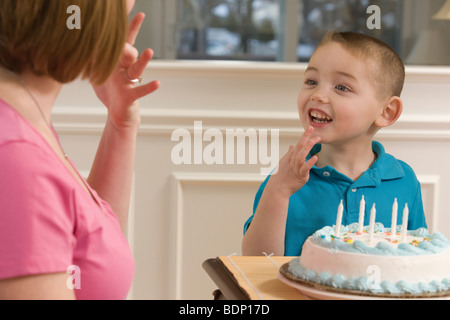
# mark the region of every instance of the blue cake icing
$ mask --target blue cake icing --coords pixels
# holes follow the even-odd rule
[[[359,224],[355,223],[350,225],[341,227],[341,237],[334,237],[334,227],[325,227],[317,231],[310,237],[310,241],[315,244],[328,249],[332,252],[336,252],[340,251],[361,254],[385,256],[422,256],[436,254],[448,250],[450,245],[449,241],[443,234],[436,232],[430,234],[427,229],[423,228],[411,231],[408,231],[408,235],[415,237],[423,237],[426,241],[418,241],[414,243],[399,243],[396,247],[390,244],[382,241],[373,246],[368,245],[362,241],[345,241],[345,236],[351,234],[347,239],[351,239],[352,234],[356,233]],[[385,281],[374,284],[367,276],[353,277],[346,277],[340,274],[333,275],[327,272],[318,272],[304,267],[300,264],[300,258],[294,258],[289,265],[289,272],[300,279],[335,288],[354,290],[379,294],[413,294],[434,293],[442,291],[450,290],[450,269],[448,277],[438,280],[434,280],[428,283],[411,283],[401,280],[396,283]],[[386,228],[380,223],[375,223],[375,231],[378,233],[386,233],[390,234],[390,229]]]
[[[315,232],[311,237],[311,241],[321,246],[343,251],[364,254],[403,256],[419,255],[432,254],[444,251],[449,247],[450,242],[442,233],[436,232],[430,235],[426,228],[421,228],[412,231],[408,231],[409,235],[417,237],[429,237],[429,240],[420,242],[415,246],[409,243],[401,243],[396,248],[384,242],[380,242],[374,247],[367,246],[364,242],[358,240],[351,243],[345,242],[340,238],[334,238],[334,227],[327,226]],[[350,233],[356,233],[358,226],[357,222],[347,226],[343,226],[341,230],[341,234]],[[375,233],[390,232],[390,229],[386,228],[380,223],[375,223]]]

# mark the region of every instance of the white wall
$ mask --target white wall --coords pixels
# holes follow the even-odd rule
[[[217,62],[152,61],[145,74],[146,80],[159,79],[162,84],[160,90],[141,101],[142,125],[139,133],[132,210],[128,231],[128,236],[133,249],[137,265],[135,281],[131,297],[137,299],[212,299],[211,293],[216,287],[203,270],[201,264],[207,258],[235,253],[240,254],[243,223],[252,212],[253,198],[263,177],[259,174],[261,165],[174,165],[171,160],[171,150],[178,142],[171,142],[171,132],[182,127],[192,130],[195,121],[202,121],[204,131],[209,128],[228,129],[243,128],[280,129],[280,156],[297,140],[301,133],[296,107],[296,101],[305,68],[305,64]],[[425,208],[430,228],[441,231],[450,237],[450,216],[446,209],[450,207],[450,167],[446,164],[450,156],[450,68],[409,67],[403,96],[405,107],[404,114],[395,126],[380,131],[377,139],[384,144],[388,152],[407,162],[414,168],[422,183]],[[82,82],[76,82],[63,89],[54,111],[53,120],[65,149],[81,171],[89,171],[105,119],[105,110],[97,101],[89,86]]]

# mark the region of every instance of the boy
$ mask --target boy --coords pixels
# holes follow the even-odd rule
[[[344,202],[343,226],[358,221],[360,199],[365,196],[365,225],[368,225],[370,209],[375,202],[377,213],[376,221],[390,227],[394,198],[398,199],[398,221],[402,221],[403,208],[407,202],[409,209],[408,230],[426,226],[422,202],[420,185],[412,169],[406,164],[385,153],[382,145],[372,140],[379,129],[393,124],[401,116],[403,104],[400,98],[405,76],[404,66],[400,58],[389,46],[378,40],[362,34],[350,32],[339,33],[329,32],[324,37],[311,58],[305,73],[304,83],[297,101],[300,118],[305,131],[295,147],[291,146],[288,152],[280,161],[277,173],[267,178],[260,188],[255,198],[254,213],[245,224],[242,251],[243,255],[260,255],[264,252],[275,255],[298,256],[307,237],[322,227],[335,224],[338,205],[342,198]]]

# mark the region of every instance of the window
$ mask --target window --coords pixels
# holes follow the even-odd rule
[[[402,23],[401,4],[402,0],[389,0],[371,1],[363,0],[355,1],[351,0],[327,1],[302,0],[303,8],[301,11],[301,22],[298,52],[298,57],[300,61],[308,61],[313,51],[320,41],[323,35],[329,30],[344,31],[353,31],[367,34],[380,39],[392,46],[397,52],[401,50],[401,36],[400,27]],[[367,22],[375,12],[367,14],[367,10],[370,5],[376,5],[383,14],[380,18],[380,29],[368,29]]]
[[[152,47],[155,51],[157,59],[190,59],[304,62],[308,60],[323,35],[329,30],[362,32],[378,38],[391,45],[407,64],[450,65],[450,38],[447,33],[450,28],[450,1],[440,0],[425,1],[421,0],[338,0],[333,1],[317,0],[136,0],[136,10],[147,12],[147,21],[143,31],[144,35],[138,39],[140,47]],[[375,11],[368,11],[369,6],[379,7],[379,17]],[[379,27],[370,25],[371,19],[378,19]],[[440,19],[435,19],[437,12]]]
[[[280,11],[280,1],[274,0],[254,0],[212,1],[204,0],[196,1],[182,0],[178,2],[179,40],[177,48],[177,59],[226,59],[249,60],[275,60],[277,54]]]

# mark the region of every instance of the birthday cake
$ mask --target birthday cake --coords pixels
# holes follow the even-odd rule
[[[305,286],[332,292],[367,296],[400,298],[445,297],[450,297],[450,242],[443,234],[436,232],[430,234],[427,229],[423,228],[407,231],[402,230],[404,226],[394,227],[395,232],[391,232],[391,228],[385,228],[383,224],[371,221],[371,225],[362,227],[358,222],[347,226],[327,226],[317,231],[304,242],[301,256],[294,259],[280,269],[280,274],[289,280],[298,282]]]

